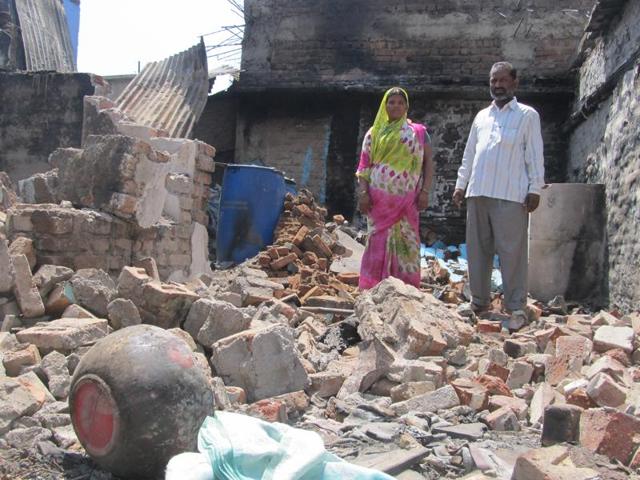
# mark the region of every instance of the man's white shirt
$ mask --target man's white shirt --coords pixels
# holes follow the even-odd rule
[[[540,194],[544,181],[544,169],[543,146],[539,116],[534,108],[518,103],[515,97],[506,105],[501,110],[493,103],[476,115],[468,138],[461,166],[458,171],[456,188],[467,189],[466,197],[482,196],[523,203],[528,193]]]

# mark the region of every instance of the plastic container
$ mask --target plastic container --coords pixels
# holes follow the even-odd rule
[[[254,256],[265,246],[271,243],[282,209],[286,192],[284,177],[282,173],[272,168],[249,165],[228,165],[225,172],[221,196],[216,248],[217,261],[239,263]]]

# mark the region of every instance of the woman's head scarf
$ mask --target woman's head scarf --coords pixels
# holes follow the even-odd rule
[[[407,110],[409,106],[409,101],[407,92],[403,89],[398,87],[394,87],[386,91],[378,110],[372,129],[372,145],[371,154],[373,163],[383,163],[388,156],[399,155],[404,156],[405,151],[404,147],[401,143],[401,128],[407,120],[406,112],[401,118],[390,122],[386,107],[389,97],[396,95],[402,95],[407,103]]]

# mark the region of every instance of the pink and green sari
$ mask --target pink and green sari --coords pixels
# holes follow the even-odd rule
[[[420,255],[419,214],[417,204],[417,198],[421,184],[426,127],[404,118],[390,122],[386,110],[386,105],[389,91],[384,97],[372,128],[366,134],[356,175],[368,183],[371,209],[368,215],[368,240],[362,261],[359,285],[361,289],[371,288],[385,278],[392,276],[402,280],[406,283],[419,287],[420,283]]]

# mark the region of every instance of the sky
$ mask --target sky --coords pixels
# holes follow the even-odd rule
[[[147,62],[161,60],[197,44],[201,35],[220,30],[222,26],[241,25],[244,21],[239,15],[235,14],[228,0],[80,0],[80,26],[78,46],[78,71],[93,73],[103,76],[137,73],[139,60],[142,69]],[[205,37],[205,44],[210,45],[220,43],[231,35],[224,33]],[[209,69],[224,62],[209,58]]]

